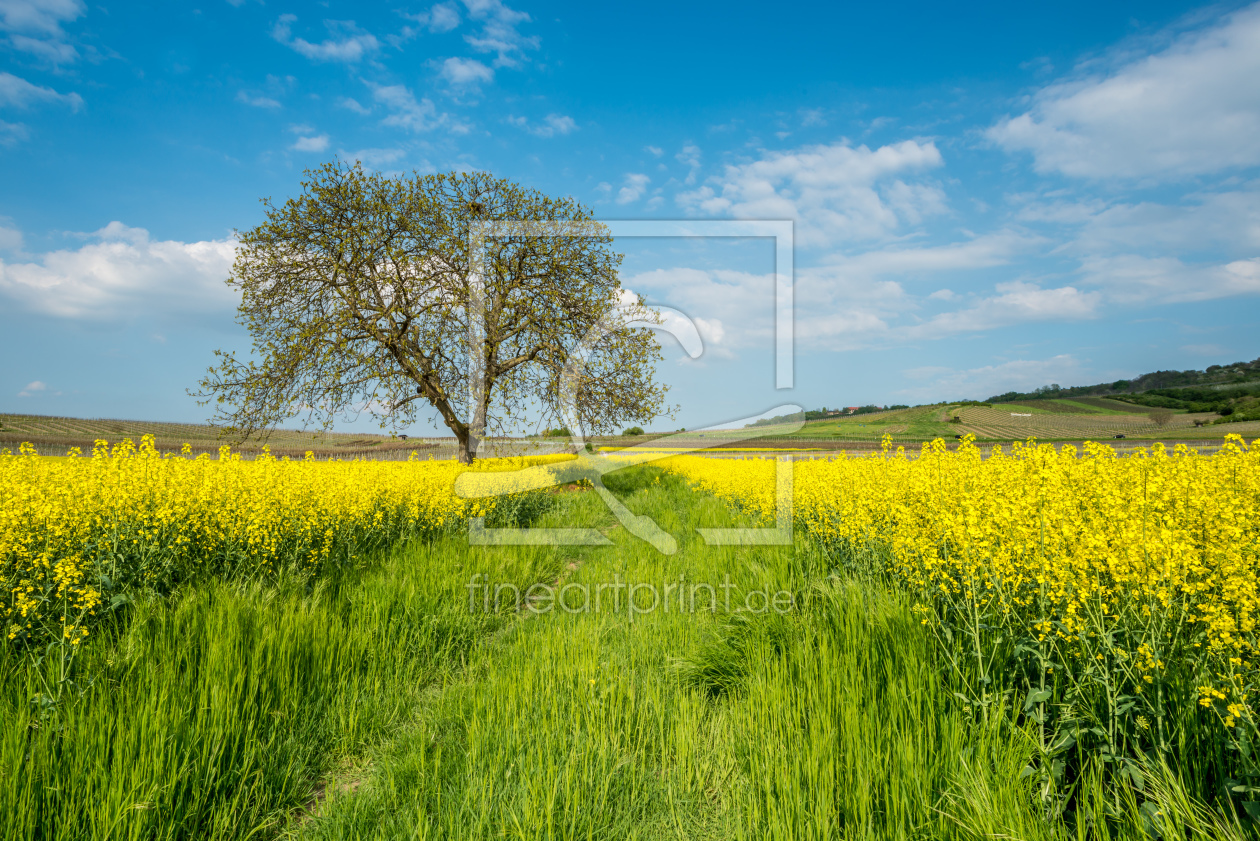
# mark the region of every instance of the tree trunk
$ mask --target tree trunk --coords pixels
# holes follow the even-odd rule
[[[476,456],[476,439],[469,430],[461,433],[457,430],[457,458],[459,463],[469,465],[474,463]]]

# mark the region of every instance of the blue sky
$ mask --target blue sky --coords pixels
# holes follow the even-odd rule
[[[775,390],[772,331],[774,250],[767,240],[626,240],[623,284],[697,319],[706,346],[698,361],[669,344],[661,372],[681,410],[664,428],[721,422],[792,402],[810,407],[981,398],[1010,389],[1098,382],[1161,368],[1200,368],[1260,354],[1260,5],[1141,2],[1016,4],[830,4],[790,11],[749,4],[579,4],[472,2],[425,4],[234,2],[99,5],[73,0],[0,0],[0,411],[197,421],[206,415],[187,395],[217,348],[247,348],[224,278],[233,257],[232,232],[261,220],[260,198],[294,195],[304,170],[339,154],[387,172],[484,169],[550,193],[572,195],[608,219],[791,219],[795,224],[795,388]]]

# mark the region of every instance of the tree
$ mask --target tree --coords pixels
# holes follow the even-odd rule
[[[1161,428],[1165,427],[1171,422],[1174,413],[1171,409],[1161,408],[1149,413],[1149,417],[1156,427]]]
[[[398,428],[414,422],[417,408],[429,406],[458,439],[461,462],[476,458],[480,434],[504,434],[527,422],[572,421],[562,410],[568,388],[581,427],[588,433],[609,432],[628,420],[647,422],[663,411],[665,388],[653,380],[660,349],[647,326],[619,330],[582,341],[598,324],[660,321],[620,287],[617,272],[622,257],[588,210],[571,198],[556,199],[485,173],[456,173],[390,178],[338,161],[307,172],[301,195],[278,206],[265,199],[266,220],[242,234],[228,284],[241,292],[238,320],[251,333],[253,360],[220,350],[197,395],[216,407],[215,421],[237,436],[264,435],[284,419],[298,415],[327,429],[338,418],[366,411],[385,427]],[[480,272],[470,253],[470,231],[495,220],[532,220],[549,224],[547,236],[484,237]],[[570,364],[570,355],[586,347],[584,367]]]

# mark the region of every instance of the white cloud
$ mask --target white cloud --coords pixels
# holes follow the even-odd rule
[[[1080,362],[1069,354],[1061,354],[1045,360],[1013,360],[997,364],[961,370],[938,366],[928,366],[906,370],[902,373],[909,379],[925,381],[924,385],[900,390],[896,393],[904,399],[915,402],[970,398],[981,399],[1010,391],[1026,392],[1053,382],[1071,383],[1081,381],[1086,375],[1082,372]]]
[[[454,87],[475,87],[480,84],[492,82],[494,78],[494,70],[477,60],[452,57],[447,59],[442,63],[441,76]]]
[[[19,123],[10,123],[0,119],[0,146],[10,146],[29,137],[29,132],[25,124]]]
[[[0,108],[4,106],[26,108],[33,104],[45,102],[61,103],[70,106],[72,110],[76,111],[83,106],[83,99],[76,93],[62,94],[51,88],[36,85],[7,72],[0,72]]]
[[[434,5],[429,11],[416,14],[403,14],[405,18],[412,20],[434,33],[446,33],[456,28],[462,23],[459,12],[455,2],[445,2]]]
[[[438,33],[449,32],[460,25],[460,17],[454,3],[442,3],[434,6],[429,12],[428,25],[431,30]]]
[[[934,311],[949,303],[954,309],[924,320],[915,315],[927,302],[905,288],[911,281],[937,281],[940,274],[957,273],[966,284],[976,269],[1005,265],[1043,241],[1013,232],[1000,232],[965,242],[925,248],[880,250],[848,257],[834,257],[827,265],[797,268],[794,290],[794,336],[800,350],[849,350],[944,338],[959,333],[980,332],[1021,323],[1094,318],[1103,295],[1070,287],[1047,289],[1025,282],[1000,282],[988,295],[974,296],[939,289],[926,297]],[[774,277],[770,274],[682,267],[643,273],[627,280],[627,285],[651,294],[652,299],[680,308],[692,316],[719,322],[728,347],[768,347],[774,336]]]
[[[660,157],[664,154],[664,150],[662,148],[650,145],[644,147],[644,151],[656,157]]]
[[[774,275],[721,269],[678,268],[651,270],[634,276],[624,282],[627,287],[642,291],[651,300],[675,307],[691,316],[707,343],[735,348],[749,346],[769,347],[773,337]]]
[[[18,34],[11,34],[9,40],[15,49],[34,55],[52,65],[57,65],[73,63],[78,57],[78,50],[70,44],[63,41],[40,39]]]
[[[271,32],[273,38],[309,59],[320,61],[355,63],[379,49],[379,42],[373,35],[362,30],[352,21],[325,20],[324,24],[332,37],[317,44],[292,36],[292,24],[298,19],[294,14],[282,14]]]
[[[77,249],[53,251],[27,262],[0,262],[0,295],[34,312],[64,318],[97,321],[124,321],[137,314],[176,313],[195,315],[206,313],[229,314],[238,301],[237,295],[224,284],[235,256],[235,242],[230,239],[187,243],[175,241],[152,241],[145,229],[130,228],[117,221],[86,237],[93,241]]]
[[[962,242],[929,247],[880,249],[852,255],[833,255],[822,265],[798,268],[795,286],[796,336],[803,344],[845,350],[887,340],[916,325],[898,323],[923,305],[916,295],[906,291],[906,285],[925,282],[936,285],[943,274],[954,274],[962,284],[971,284],[976,270],[1007,265],[1043,241],[1008,230]],[[950,313],[933,327],[941,335],[957,330],[982,329],[974,324],[975,313],[966,320],[949,321]],[[962,301],[965,297],[949,290],[937,290],[926,297],[934,302]],[[988,304],[989,313],[998,305]]]
[[[252,95],[241,89],[236,96],[236,101],[250,106],[270,109],[282,107],[280,102],[275,99],[269,97],[258,95]]]
[[[1185,303],[1242,295],[1260,294],[1260,258],[1237,260],[1222,264],[1188,265],[1176,257],[1147,257],[1123,254],[1111,256],[1093,256],[1083,259],[1081,272],[1086,282],[1101,289],[1112,303],[1131,305]]]
[[[531,20],[529,14],[511,9],[499,0],[464,0],[469,18],[481,24],[479,33],[465,35],[465,40],[474,50],[484,53],[497,53],[493,63],[495,67],[516,67],[524,59],[526,50],[536,49],[540,44],[537,36],[524,36],[517,30],[518,26]]]
[[[1181,204],[1161,204],[1153,202],[1119,203],[1104,207],[1094,207],[1092,212],[1082,214],[1080,234],[1068,249],[1075,252],[1137,251],[1171,253],[1195,252],[1214,246],[1237,256],[1250,256],[1260,250],[1260,184],[1253,183],[1243,189],[1196,196]]]
[[[929,276],[943,272],[972,270],[1008,264],[1017,256],[1044,242],[1041,238],[1008,230],[1004,230],[965,241],[937,246],[901,247],[868,251],[853,255],[834,255],[818,268],[802,270],[801,275],[806,282],[816,279],[831,282],[842,276],[849,282],[867,282],[882,276],[893,274],[912,278]]]
[[[1260,183],[1253,182],[1220,192],[1189,195],[1179,203],[1137,202],[1106,202],[1099,199],[1030,201],[1017,212],[1021,219],[1060,226],[1061,243],[1055,251],[1079,260],[1078,273],[1083,284],[1100,290],[1109,303],[1126,306],[1181,303],[1260,293],[1256,278],[1256,254],[1260,249]]]
[[[327,150],[329,143],[329,139],[327,135],[317,135],[319,136],[301,137],[290,147],[293,151],[319,153]]]
[[[556,135],[566,135],[578,129],[576,122],[571,117],[552,113],[546,116],[541,123],[533,124],[525,117],[509,117],[508,122],[530,133],[540,137],[552,137]]]
[[[689,168],[689,172],[684,181],[685,184],[690,185],[695,183],[697,173],[701,165],[701,151],[699,147],[689,143],[684,145],[680,151],[675,155],[675,159]]]
[[[722,176],[709,179],[700,189],[679,194],[678,201],[687,210],[708,215],[761,219],[796,219],[798,244],[821,245],[843,240],[868,239],[890,235],[905,222],[917,223],[923,216],[944,211],[944,195],[936,186],[906,183],[901,177],[940,166],[943,161],[934,143],[909,140],[872,150],[864,145],[855,148],[845,144],[807,146],[792,152],[766,152],[761,159],[748,163],[727,166]]]
[[[49,387],[44,382],[37,380],[29,383],[16,395],[19,397],[30,397],[37,393],[47,391]]]
[[[717,319],[694,318],[693,321],[696,326],[698,331],[707,345],[720,345],[725,337],[725,331],[722,322]]]
[[[1077,321],[1096,317],[1103,297],[1097,292],[1084,292],[1071,286],[1047,289],[1021,280],[996,284],[996,295],[983,298],[964,309],[940,314],[921,324],[904,327],[898,331],[908,339],[934,339],[962,333],[981,332],[1022,323],[1056,321]]]
[[[1259,3],[1228,16],[1206,29],[1180,36],[1162,51],[1122,61],[1109,72],[1056,83],[1037,92],[1027,113],[1003,120],[989,130],[988,136],[1006,149],[1031,151],[1037,171],[1091,178],[1180,178],[1260,164],[1260,58],[1260,7]]]
[[[370,109],[366,108],[355,99],[347,97],[343,97],[337,100],[337,105],[348,110],[350,110],[361,115],[366,115],[370,113]]]
[[[641,173],[630,173],[625,176],[625,183],[619,192],[616,200],[617,204],[626,204],[639,200],[645,192],[650,181],[649,176]]]
[[[386,106],[392,112],[381,121],[384,125],[400,127],[413,132],[426,132],[438,127],[447,126],[453,131],[459,132],[467,130],[462,125],[452,122],[447,114],[439,114],[432,101],[426,98],[417,100],[410,90],[401,84],[391,86],[373,86],[373,99]]]
[[[66,36],[61,23],[72,21],[83,15],[86,9],[81,0],[0,0],[0,30],[9,33],[10,44],[16,49],[36,56],[54,65],[70,63],[77,59],[79,53],[73,46],[65,41]]]
[[[62,37],[64,33],[61,28],[61,23],[75,20],[86,11],[84,4],[78,0],[0,0],[0,29],[11,32],[36,33],[51,37]]]

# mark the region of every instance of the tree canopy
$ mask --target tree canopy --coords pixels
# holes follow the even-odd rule
[[[264,433],[295,414],[329,429],[338,417],[367,411],[385,429],[413,424],[419,410],[429,407],[458,439],[463,462],[476,458],[480,434],[505,434],[527,422],[578,423],[586,434],[608,432],[629,421],[648,422],[663,411],[666,388],[653,379],[660,350],[647,325],[660,320],[619,285],[618,268],[622,258],[589,210],[571,198],[555,198],[481,172],[386,177],[337,160],[308,173],[300,195],[279,206],[264,198],[265,220],[239,235],[239,247],[228,283],[241,292],[238,320],[252,335],[251,359],[219,350],[197,394],[216,407],[214,421],[241,437]],[[490,222],[545,223],[499,235],[482,234]],[[562,411],[567,398],[577,417]]]

